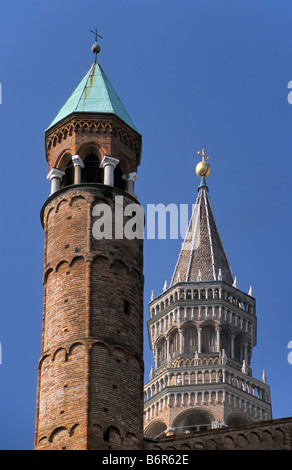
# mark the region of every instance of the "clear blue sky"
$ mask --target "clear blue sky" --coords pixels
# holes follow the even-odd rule
[[[142,205],[163,203],[192,204],[196,198],[198,182],[194,169],[198,160],[196,152],[204,147],[212,157],[210,161],[212,172],[208,180],[210,198],[223,243],[240,289],[247,292],[252,284],[257,303],[258,343],[254,350],[252,365],[253,375],[260,379],[264,367],[271,389],[273,418],[291,416],[292,365],[288,364],[288,343],[292,338],[291,294],[292,288],[291,247],[291,184],[292,106],[287,99],[287,84],[292,78],[292,3],[287,0],[134,0],[81,1],[70,0],[30,1],[2,0],[0,19],[0,81],[2,85],[2,103],[0,107],[1,204],[0,339],[3,355],[0,367],[0,449],[33,449],[37,364],[40,355],[42,310],[43,232],[39,217],[40,209],[49,194],[44,147],[44,131],[91,65],[93,37],[89,30],[97,27],[102,36],[99,60],[143,138],[142,163],[139,170],[136,192]],[[147,306],[152,288],[158,296],[166,279],[170,282],[182,240],[145,240],[145,323],[148,318]],[[145,334],[145,380],[153,362]]]

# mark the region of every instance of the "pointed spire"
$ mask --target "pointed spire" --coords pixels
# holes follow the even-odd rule
[[[238,284],[237,277],[235,276],[232,286],[238,288]]]
[[[250,286],[248,294],[249,296],[253,297],[253,290],[252,286]]]
[[[115,115],[121,119],[124,123],[137,132],[137,130],[133,122],[117,94],[106,75],[101,66],[97,61],[97,55],[100,51],[100,47],[97,43],[97,37],[101,37],[96,30],[91,32],[95,34],[96,40],[95,44],[92,46],[92,50],[95,55],[95,60],[86,74],[70,96],[48,128],[49,129],[59,122],[73,113],[85,113],[108,114]]]
[[[195,282],[199,280],[206,281],[220,279],[232,285],[234,281],[230,266],[223,247],[210,203],[208,192],[208,188],[206,184],[206,179],[210,173],[210,164],[205,160],[210,158],[206,156],[203,148],[202,152],[198,152],[202,157],[202,161],[197,164],[196,171],[201,180],[198,190],[198,194],[189,225],[173,275],[171,285],[178,282],[178,271],[183,280],[187,282],[191,281]]]
[[[262,382],[265,383],[266,383],[267,380],[266,371],[264,368],[262,375]]]
[[[163,292],[165,292],[168,288],[168,284],[166,279],[163,287]]]
[[[155,297],[154,296],[154,292],[152,289],[151,296],[151,301],[153,301]]]

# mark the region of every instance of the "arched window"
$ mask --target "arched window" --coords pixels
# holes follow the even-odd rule
[[[157,421],[152,424],[145,430],[145,436],[149,438],[165,437],[165,432],[167,428],[167,427],[164,423],[160,421]]]
[[[232,426],[248,424],[252,421],[247,417],[243,415],[239,414],[231,414],[226,420],[226,425],[228,426]]]
[[[177,330],[173,330],[175,331],[172,331],[169,338],[170,348],[170,355],[173,356],[178,352],[179,352],[179,334]]]
[[[167,346],[165,338],[162,338],[157,345],[157,367],[159,367],[166,361],[167,357]]]
[[[123,174],[121,169],[118,164],[114,171],[114,185],[115,187],[120,189],[125,190],[125,180],[122,178]]]
[[[222,350],[224,349],[227,356],[227,357],[231,357],[231,335],[228,330],[224,329],[222,329],[220,333],[220,349]]]
[[[197,331],[195,326],[190,324],[184,328],[184,353],[188,354],[189,353],[193,354],[198,350],[197,335]]]
[[[74,184],[74,167],[71,157],[67,164],[65,171],[65,175],[64,175],[62,180],[61,187],[69,186]]]
[[[207,325],[202,327],[202,353],[211,353],[216,352],[216,335],[214,326],[211,325]]]
[[[240,363],[245,359],[244,354],[244,340],[242,336],[241,335],[237,335],[234,340],[234,359]]]
[[[82,182],[89,183],[103,183],[103,170],[100,166],[100,162],[97,156],[93,154],[89,154],[84,160],[84,164],[85,166],[82,170]]]
[[[185,412],[178,416],[174,422],[172,426],[175,430],[175,435],[178,435],[188,431],[192,432],[193,431],[197,431],[201,430],[210,429],[211,425],[214,420],[213,416],[209,413],[205,411],[197,410],[192,410],[188,412]]]

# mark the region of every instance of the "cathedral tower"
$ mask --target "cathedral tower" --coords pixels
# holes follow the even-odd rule
[[[201,178],[197,198],[183,245],[176,264],[170,286],[165,285],[162,293],[156,297],[152,296],[149,306],[150,318],[148,322],[149,341],[154,355],[155,367],[151,369],[150,379],[144,388],[144,427],[146,436],[154,438],[217,427],[249,423],[256,421],[271,419],[270,394],[264,371],[262,381],[253,378],[250,365],[253,348],[256,344],[256,332],[257,324],[254,298],[251,287],[248,293],[239,290],[236,278],[234,278],[220,238],[210,203],[206,180],[211,170],[204,151],[201,152],[202,160],[196,167],[197,174]]]
[[[137,237],[126,237],[124,231],[125,225],[141,207],[134,193],[134,184],[141,154],[141,137],[115,91],[97,60],[99,49],[97,41],[93,47],[95,60],[90,69],[73,92],[45,133],[46,158],[48,163],[48,178],[51,183],[51,193],[40,212],[44,231],[44,289],[42,350],[38,368],[37,410],[36,415],[35,448],[49,450],[142,449],[143,442],[143,240]]]

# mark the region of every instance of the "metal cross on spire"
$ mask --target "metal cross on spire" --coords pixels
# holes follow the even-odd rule
[[[97,33],[97,29],[96,27],[95,31],[91,30],[89,31],[92,32],[95,36],[95,43],[97,43],[97,37],[103,38],[101,37],[103,36],[101,36]]]
[[[202,161],[209,160],[209,156],[208,158],[205,154],[205,150],[203,148],[201,153],[200,151],[196,152],[202,157]]]
[[[95,43],[92,47],[92,50],[95,55],[95,63],[97,63],[97,55],[100,51],[100,47],[97,42],[98,41],[98,37],[102,38],[102,36],[97,33],[97,29],[96,27],[95,31],[91,30],[89,31],[92,32],[95,36]]]

